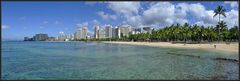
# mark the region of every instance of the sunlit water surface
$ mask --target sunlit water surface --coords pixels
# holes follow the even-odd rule
[[[102,79],[104,80],[109,79],[113,80],[120,79],[129,80],[127,79],[138,80],[140,79],[149,80],[159,79],[164,80],[173,80],[178,79],[182,80],[191,79],[234,79],[232,80],[238,79],[239,75],[239,63],[230,61],[220,60],[215,60],[215,58],[220,58],[239,59],[238,53],[234,52],[214,51],[210,51],[198,49],[187,49],[165,48],[154,47],[140,46],[130,45],[110,44],[94,42],[27,42],[2,42],[2,79],[6,80],[11,79],[27,79],[54,80],[59,79],[64,80],[87,79]]]

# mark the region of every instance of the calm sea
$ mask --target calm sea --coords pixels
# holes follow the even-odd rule
[[[128,45],[112,44],[108,44],[96,42],[2,42],[2,56],[1,60],[2,64],[2,73],[1,77],[5,80],[37,79],[44,80],[54,80],[58,79],[63,80],[90,79],[107,80],[107,79],[116,80],[118,79],[125,80],[131,79],[136,80],[142,79],[147,80],[153,80],[157,79],[166,80],[172,80],[179,79],[177,80],[198,79],[217,79],[232,80],[238,79],[239,75],[239,62],[230,61],[226,60],[216,60],[216,58],[220,58],[237,59],[239,58],[238,53],[234,52],[214,51],[210,51],[198,49],[187,49],[165,48],[154,47],[140,46]]]

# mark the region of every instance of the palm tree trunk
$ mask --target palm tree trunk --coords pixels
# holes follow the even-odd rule
[[[210,42],[210,39],[209,41],[210,37],[209,35],[208,38],[208,42]]]
[[[220,40],[220,25],[217,26],[219,26],[218,29],[218,43]],[[220,22],[220,13],[219,15],[219,24]]]

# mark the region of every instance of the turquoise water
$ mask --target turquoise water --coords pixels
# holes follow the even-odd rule
[[[184,49],[168,48],[164,48],[141,46],[127,45],[113,44],[109,44],[93,42],[27,42],[2,42],[2,79],[7,80],[31,79],[50,80],[54,80],[58,79],[65,80],[88,79],[108,80],[107,79],[115,80],[119,79],[124,80],[132,79],[130,80],[137,80],[141,79],[146,80],[153,80],[157,79],[166,80],[172,80],[179,79],[177,80],[198,79],[217,79],[232,80],[238,79],[239,75],[239,62],[235,62],[223,60],[217,60],[214,58],[218,58],[239,59],[238,53],[234,52],[214,51],[209,51],[197,49]]]

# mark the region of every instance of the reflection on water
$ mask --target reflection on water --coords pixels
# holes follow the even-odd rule
[[[208,51],[197,49],[184,49],[168,48],[164,48],[141,46],[128,45],[112,44],[108,44],[93,42],[26,42],[2,42],[2,77],[4,80],[11,79],[36,79],[45,80],[60,79],[64,80],[85,79],[115,79],[142,79],[146,80],[147,79],[152,80],[157,79],[170,80],[181,79],[179,80],[192,79],[238,79],[239,75],[239,62],[230,61],[222,60],[217,60],[214,58],[223,58],[234,59],[238,60],[238,53],[230,52],[220,52]]]

